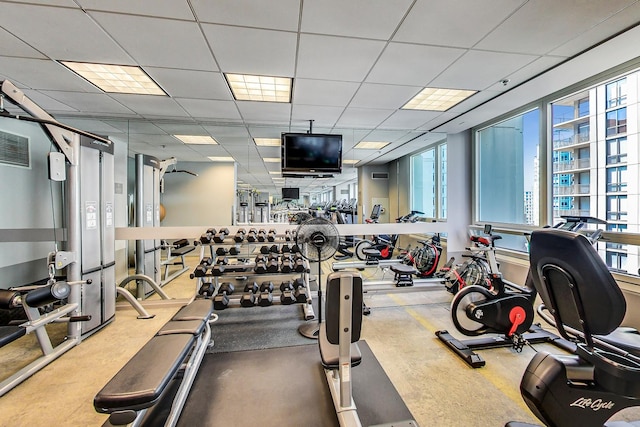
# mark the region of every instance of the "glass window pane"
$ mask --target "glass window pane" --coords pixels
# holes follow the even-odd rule
[[[435,163],[436,152],[435,148],[432,148],[411,157],[411,209],[423,212],[426,217],[432,218],[436,218],[436,161]]]
[[[476,132],[477,189],[477,221],[538,225],[539,211],[538,177],[539,171],[538,165],[539,123],[540,118],[539,110],[536,109]]]

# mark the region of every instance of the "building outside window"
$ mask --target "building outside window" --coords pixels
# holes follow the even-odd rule
[[[436,219],[446,219],[446,195],[447,189],[446,185],[447,173],[446,143],[441,143],[417,154],[411,156],[410,165],[411,194],[410,197],[412,210],[416,210],[424,213],[427,218]]]

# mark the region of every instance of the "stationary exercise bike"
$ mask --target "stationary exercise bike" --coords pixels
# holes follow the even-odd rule
[[[400,234],[384,235],[375,235],[370,239],[361,240],[356,244],[355,249],[356,256],[361,260],[366,261],[372,258],[380,260],[387,260],[392,258],[397,247],[397,242]],[[396,219],[396,223],[414,223],[418,221],[419,216],[425,213],[413,209],[410,213]],[[377,223],[381,209],[380,205],[375,205],[370,218],[364,221],[368,223]]]
[[[407,252],[403,259],[403,263],[412,266],[414,266],[417,271],[416,276],[420,278],[428,278],[433,276],[436,271],[442,252],[442,247],[440,243],[440,236],[437,232],[430,240],[419,240],[418,243],[422,246],[418,246]]]
[[[464,287],[454,297],[451,303],[451,316],[456,329],[466,336],[480,336],[488,333],[501,334],[497,337],[493,336],[461,341],[454,338],[447,330],[437,331],[436,335],[471,366],[475,368],[485,366],[485,361],[473,350],[511,346],[519,353],[525,345],[547,342],[569,351],[575,350],[575,344],[546,331],[538,325],[533,325],[535,313],[534,304],[537,295],[530,270],[524,287],[505,281],[498,269],[493,241],[498,240],[499,236],[491,235],[491,230],[489,225],[485,230],[485,234],[492,236],[490,250],[486,250],[485,254],[490,270],[488,277],[490,287],[476,285]],[[607,222],[591,217],[563,217],[564,221],[553,228],[576,232],[586,224],[603,224]],[[601,230],[597,230],[589,235],[589,242],[595,243],[601,234]]]
[[[577,341],[573,354],[553,355],[543,351],[537,352],[527,367],[520,384],[521,394],[528,407],[545,425],[561,427],[580,426],[588,427],[602,426],[617,412],[630,407],[640,406],[640,335],[636,329],[619,327],[625,316],[626,304],[624,296],[603,260],[592,246],[592,242],[580,234],[554,229],[545,229],[532,232],[530,247],[531,276],[534,288],[553,317],[555,326],[564,338]],[[638,423],[619,421],[605,425],[632,426]],[[510,422],[507,427],[533,426],[525,423]]]

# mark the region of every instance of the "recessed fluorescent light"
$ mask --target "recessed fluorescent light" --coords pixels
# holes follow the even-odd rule
[[[279,163],[281,161],[280,158],[263,158],[263,161],[266,163]]]
[[[176,138],[180,140],[186,144],[214,144],[212,145],[218,144],[216,140],[210,136],[196,135],[172,135]]]
[[[359,162],[359,160],[351,159],[343,159],[342,162],[344,164],[355,164]]]
[[[478,91],[453,89],[431,88],[424,88],[421,92],[403,106],[402,109],[426,110],[433,111],[445,111],[466,99]]]
[[[255,144],[258,146],[275,146],[280,147],[281,145],[281,140],[278,138],[254,138]]]
[[[252,75],[234,74],[225,73],[225,76],[235,99],[240,100],[278,102],[287,103],[291,102],[291,93],[292,79],[285,77],[276,77]]]
[[[278,171],[269,171],[269,174],[272,175],[278,175],[282,172]]]
[[[233,157],[227,156],[210,156],[207,158],[214,162],[232,162],[234,161]]]
[[[383,142],[365,141],[361,141],[353,148],[360,149],[381,149],[388,145],[390,143],[388,142]]]
[[[134,66],[116,65],[78,62],[61,61],[62,64],[76,73],[105,92],[114,93],[136,94],[159,95],[167,95],[140,67]]]

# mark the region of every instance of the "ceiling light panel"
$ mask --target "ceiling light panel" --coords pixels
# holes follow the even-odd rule
[[[216,140],[210,136],[196,135],[175,135],[173,136],[186,144],[207,145],[205,144],[213,145],[218,144]]]
[[[353,148],[360,149],[365,149],[376,150],[381,149],[388,145],[390,143],[388,142],[364,141],[361,141]]]
[[[352,165],[357,163],[361,160],[349,159],[343,159],[342,162],[344,164],[350,164]]]
[[[421,92],[403,106],[402,109],[424,110],[431,111],[446,111],[476,93],[477,91],[453,89],[431,88],[424,88]]]
[[[214,162],[234,162],[234,158],[229,156],[209,156],[208,159]]]
[[[263,158],[263,161],[266,163],[278,163],[280,162],[280,158]]]
[[[281,145],[281,139],[279,138],[254,138],[254,141],[257,146],[265,146],[280,147]]]
[[[292,79],[285,77],[276,77],[252,75],[232,74],[224,74],[236,100],[291,103],[291,95]]]
[[[61,61],[61,63],[105,92],[112,93],[138,94],[151,95],[167,95],[140,67],[132,66],[101,64],[76,62]]]

